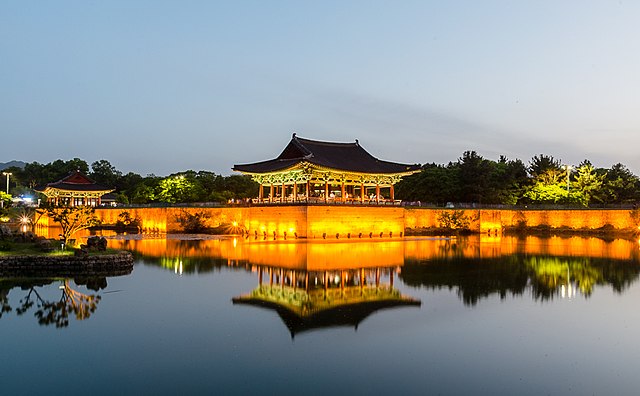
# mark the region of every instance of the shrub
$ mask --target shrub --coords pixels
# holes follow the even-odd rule
[[[452,211],[445,211],[441,212],[438,216],[438,220],[441,227],[451,229],[469,229],[471,218],[465,214],[464,210],[454,210]]]
[[[211,218],[209,214],[203,211],[199,211],[194,213],[190,213],[183,209],[180,215],[176,215],[176,219],[186,233],[197,233],[202,232],[207,230],[208,228],[206,224],[208,219]]]

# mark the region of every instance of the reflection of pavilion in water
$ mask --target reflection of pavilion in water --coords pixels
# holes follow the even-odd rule
[[[234,304],[245,304],[259,306],[275,310],[282,319],[293,337],[297,333],[314,329],[339,326],[352,326],[356,328],[368,316],[381,309],[405,306],[420,306],[420,301],[403,295],[393,286],[396,268],[374,267],[347,267],[290,269],[281,267],[257,266],[258,286],[250,294],[233,298]]]
[[[272,304],[265,295],[274,292],[274,287],[297,291],[292,295],[300,300],[299,290],[306,290],[308,275],[311,294],[303,296],[305,301],[315,297],[317,283],[326,287],[329,294],[334,291],[336,275],[346,288],[360,286],[360,278],[367,287],[375,284],[375,275],[370,271],[381,268],[383,280],[395,268],[394,277],[409,287],[446,288],[456,290],[464,304],[474,305],[484,298],[494,295],[500,296],[530,294],[534,300],[544,301],[558,297],[575,297],[578,293],[588,299],[596,287],[609,286],[616,292],[622,292],[640,277],[640,252],[637,241],[618,239],[611,241],[594,238],[548,238],[530,237],[525,238],[472,236],[467,238],[410,238],[372,242],[360,240],[320,241],[315,240],[267,241],[238,238],[232,238],[201,241],[157,240],[126,241],[110,240],[111,247],[135,250],[143,255],[145,261],[151,258],[170,270],[182,273],[207,272],[223,267],[259,272],[259,284],[263,287],[253,293],[262,296],[262,305]],[[299,308],[288,307],[285,312],[292,312]],[[359,269],[364,269],[366,274],[360,275]]]

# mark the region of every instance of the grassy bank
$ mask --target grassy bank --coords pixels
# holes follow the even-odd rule
[[[42,247],[36,243],[30,243],[6,241],[0,241],[0,257],[15,256],[25,256],[29,255],[42,256],[73,256],[76,249],[76,247],[70,246],[66,246],[64,250],[57,248],[49,252],[43,251]],[[89,252],[89,255],[99,255],[114,254],[120,251],[112,249],[108,249],[105,251],[93,251]]]

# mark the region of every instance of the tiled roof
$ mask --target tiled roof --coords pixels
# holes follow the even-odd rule
[[[79,171],[75,171],[66,177],[54,183],[49,183],[43,187],[36,188],[36,191],[43,191],[48,188],[71,191],[113,191],[113,188],[106,187],[95,183],[93,180]]]
[[[284,170],[302,162],[306,162],[320,166],[339,170],[363,173],[374,173],[389,174],[404,173],[419,170],[421,166],[396,163],[377,159],[362,148],[357,140],[353,143],[346,143],[326,142],[300,138],[294,134],[291,140],[279,156],[271,160],[247,164],[234,165],[233,170],[248,173],[266,173]]]

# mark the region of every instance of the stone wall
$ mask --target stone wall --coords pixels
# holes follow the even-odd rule
[[[596,229],[609,226],[619,230],[636,230],[640,224],[630,209],[613,209],[609,210],[591,209],[551,210],[502,210],[480,209],[437,209],[405,208],[405,227],[415,228],[430,227],[438,227],[438,216],[445,211],[461,210],[472,220],[471,229],[483,233],[498,231],[505,227],[516,227],[520,225],[525,225],[529,227],[546,226],[554,228],[587,229]]]
[[[250,233],[272,238],[274,234],[279,238],[284,236],[295,237],[320,238],[324,235],[335,238],[336,234],[346,238],[349,233],[354,238],[360,233],[367,236],[371,233],[379,236],[380,232],[388,237],[390,233],[397,236],[404,231],[404,209],[400,207],[382,207],[319,205],[276,205],[268,206],[205,208],[103,208],[97,209],[96,213],[104,224],[115,224],[120,213],[126,210],[132,217],[141,218],[143,233],[169,233],[183,231],[176,219],[184,211],[191,213],[204,212],[209,215],[206,225],[210,227],[229,226],[242,227]]]
[[[0,277],[8,277],[17,275],[34,277],[39,276],[72,277],[80,275],[85,276],[116,276],[128,274],[132,272],[134,260],[130,252],[120,252],[116,254],[92,255],[83,257],[73,256],[61,256],[29,255],[0,257]]]
[[[350,234],[353,239],[361,233],[366,237],[370,234],[378,237],[382,232],[384,237],[397,236],[407,228],[423,228],[440,227],[438,217],[445,211],[462,210],[471,221],[471,230],[482,233],[500,233],[504,227],[514,227],[519,225],[536,226],[547,226],[555,228],[595,229],[607,226],[622,230],[637,230],[640,225],[630,210],[598,210],[594,209],[572,210],[505,210],[483,209],[441,209],[406,207],[319,205],[276,205],[270,206],[203,208],[179,208],[175,207],[161,208],[100,208],[95,211],[104,224],[115,224],[120,213],[127,211],[133,217],[141,219],[143,233],[170,233],[181,232],[182,228],[175,218],[185,211],[190,213],[203,212],[208,214],[207,226],[212,227],[226,226],[242,228],[252,234],[273,238],[274,232],[277,238],[282,238],[286,232],[289,237],[323,238],[335,238],[337,233],[341,239]],[[45,219],[40,224],[51,224]]]

